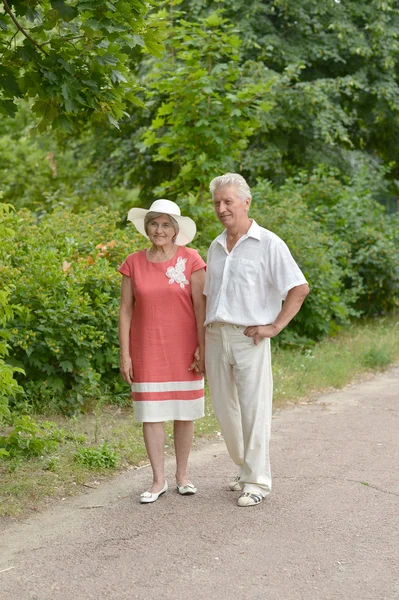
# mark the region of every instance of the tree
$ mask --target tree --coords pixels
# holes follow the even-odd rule
[[[162,51],[162,22],[147,15],[152,0],[135,0],[131,2],[119,0],[1,0],[0,9],[0,114],[15,115],[19,98],[33,98],[32,111],[40,121],[39,130],[44,130],[50,123],[54,129],[67,133],[80,128],[89,119],[101,119],[106,115],[110,123],[118,127],[118,120],[125,116],[129,105],[144,105],[137,95],[139,88],[135,74],[135,63],[141,49],[151,54],[160,55]]]
[[[240,66],[240,47],[242,43],[235,28],[217,11],[197,22],[189,22],[181,17],[176,18],[171,32],[172,38],[168,48],[168,61],[155,61],[147,79],[147,91],[148,104],[156,107],[156,111],[144,134],[139,148],[144,151],[151,149],[154,163],[168,164],[168,179],[153,191],[158,195],[166,193],[174,197],[178,194],[189,194],[193,197],[201,199],[211,177],[219,170],[237,169],[250,138],[259,126],[260,118],[273,106],[266,98],[275,78],[259,66],[255,77]]]
[[[320,2],[316,0],[275,0],[268,2],[253,0],[232,0],[228,2],[209,0],[170,0],[168,13],[162,16],[168,20],[168,37],[164,60],[144,59],[138,72],[141,83],[149,92],[144,111],[135,110],[107,140],[103,135],[94,138],[99,168],[105,179],[142,187],[142,200],[147,201],[155,193],[186,194],[186,190],[197,192],[207,179],[222,170],[237,168],[253,183],[259,178],[266,178],[280,185],[290,176],[302,169],[312,170],[322,163],[336,168],[344,175],[351,176],[365,166],[374,171],[380,164],[391,165],[391,181],[399,178],[399,163],[397,159],[397,141],[399,134],[399,8],[394,0],[360,3],[355,0]],[[219,23],[211,26],[215,11],[220,6]],[[239,121],[250,125],[241,127],[242,137],[239,148]],[[195,118],[195,110],[207,117]],[[215,144],[216,136],[223,142]]]
[[[243,59],[262,63],[275,72],[285,77],[278,91],[279,100],[271,113],[265,115],[263,124],[252,140],[243,165],[244,171],[253,176],[266,176],[280,183],[299,167],[311,168],[320,163],[326,163],[339,168],[343,172],[350,173],[354,162],[359,162],[359,153],[354,161],[353,152],[361,152],[366,162],[370,156],[385,164],[392,163],[392,175],[398,177],[397,141],[399,137],[399,6],[396,0],[371,0],[367,2],[331,0],[324,2],[317,0],[274,0],[270,2],[260,2],[256,0],[233,0],[226,5],[226,16],[240,27],[244,48]],[[201,5],[201,12],[209,11],[209,1],[196,2]]]

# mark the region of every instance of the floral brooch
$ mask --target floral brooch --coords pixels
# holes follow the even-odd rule
[[[185,285],[189,285],[189,281],[186,278],[184,273],[187,260],[186,258],[179,257],[175,266],[173,267],[168,267],[165,274],[169,279],[169,284],[175,283],[179,284],[181,289],[185,289]]]

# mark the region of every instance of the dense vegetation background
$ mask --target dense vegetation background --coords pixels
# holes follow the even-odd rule
[[[125,221],[126,210],[133,205],[148,206],[157,196],[176,200],[197,223],[199,232],[194,244],[205,257],[208,244],[221,231],[209,199],[208,186],[210,178],[227,171],[240,171],[253,188],[252,216],[260,223],[283,237],[308,278],[312,292],[294,323],[282,335],[279,342],[304,347],[363,316],[387,314],[398,306],[399,272],[399,225],[397,209],[399,178],[399,8],[395,0],[326,0],[219,1],[173,0],[163,3],[91,0],[17,1],[0,2],[0,231],[2,242],[0,249],[0,420],[24,411],[76,413],[98,397],[122,403],[128,394],[118,375],[117,319],[119,278],[117,264],[145,243]]]

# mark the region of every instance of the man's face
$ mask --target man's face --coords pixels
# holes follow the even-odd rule
[[[248,218],[248,212],[250,203],[250,199],[242,200],[238,195],[235,185],[220,187],[215,193],[214,202],[215,211],[218,218],[226,229],[234,229],[242,223],[246,223]]]

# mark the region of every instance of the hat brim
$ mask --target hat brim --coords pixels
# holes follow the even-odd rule
[[[179,232],[175,241],[177,245],[183,246],[190,243],[194,238],[196,234],[196,223],[190,218],[179,215],[171,214],[170,216],[178,222],[179,226]],[[144,227],[144,220],[149,210],[141,208],[131,208],[128,213],[127,219],[132,222],[140,234],[149,239]],[[168,214],[167,212],[162,214]]]

